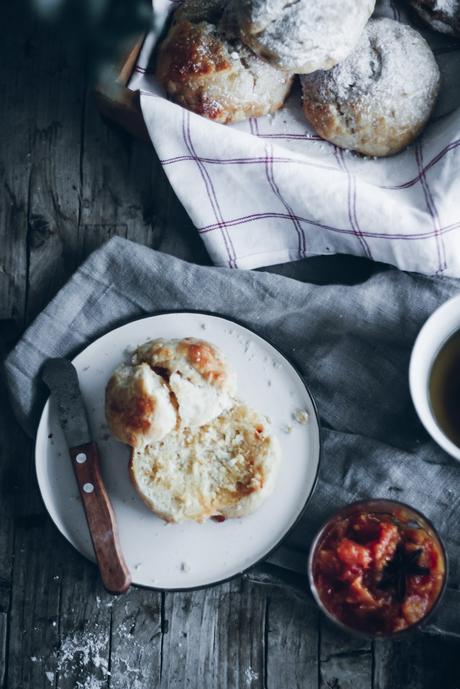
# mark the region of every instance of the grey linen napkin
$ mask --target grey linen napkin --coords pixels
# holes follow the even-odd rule
[[[302,572],[306,571],[306,555],[313,533],[330,513],[345,503],[364,497],[391,497],[410,503],[431,518],[445,541],[450,560],[448,600],[431,629],[460,635],[460,533],[458,526],[460,491],[460,464],[452,460],[431,441],[418,422],[410,400],[407,373],[411,347],[423,322],[438,305],[459,291],[460,285],[455,280],[428,278],[390,270],[372,275],[366,282],[355,286],[307,284],[274,274],[193,265],[120,238],[114,238],[91,255],[25,333],[5,362],[6,377],[16,414],[27,432],[33,435],[46,394],[37,376],[44,359],[53,356],[74,356],[91,341],[118,325],[157,311],[178,309],[205,310],[235,318],[271,341],[297,365],[315,396],[323,425],[324,452],[318,484],[304,517],[281,549],[270,559],[273,564]]]

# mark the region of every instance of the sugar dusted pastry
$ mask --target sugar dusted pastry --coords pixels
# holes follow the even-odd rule
[[[320,136],[341,147],[357,151],[370,156],[386,156],[399,152],[415,139],[426,123],[434,107],[439,89],[440,73],[432,51],[423,37],[411,27],[387,18],[370,20],[356,48],[346,60],[328,71],[320,71],[302,77],[303,109],[305,116]]]
[[[229,16],[235,15],[241,39],[253,51],[272,64],[288,72],[301,73],[309,73],[319,69],[328,69],[344,59],[354,48],[375,6],[375,0],[293,0],[231,0],[228,9]]]

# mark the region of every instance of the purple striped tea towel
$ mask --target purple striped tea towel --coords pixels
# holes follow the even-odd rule
[[[301,110],[300,88],[297,84],[283,109],[273,115],[227,126],[211,122],[167,100],[153,77],[152,51],[173,4],[170,0],[154,0],[155,29],[147,38],[129,87],[140,91],[143,115],[154,146],[172,186],[198,230],[215,265],[236,268],[255,268],[322,254],[348,253],[395,265],[402,270],[460,277],[460,93],[458,78],[460,71],[460,43],[429,31],[424,32],[435,52],[443,77],[443,86],[437,109],[424,134],[410,148],[396,156],[385,159],[365,159],[321,140],[306,123]],[[378,3],[376,13],[407,21],[397,3],[384,0]]]

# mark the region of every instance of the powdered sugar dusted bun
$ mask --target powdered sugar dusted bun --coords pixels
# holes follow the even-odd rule
[[[303,109],[306,118],[321,136],[339,146],[373,156],[386,156],[396,153],[408,145],[419,133],[430,116],[438,94],[440,78],[439,70],[432,52],[427,43],[420,34],[410,27],[390,19],[384,18],[370,20],[356,48],[346,60],[329,71],[322,71],[302,77]]]
[[[236,378],[229,368],[224,356],[217,347],[206,341],[192,338],[182,339],[157,339],[149,341],[137,348],[133,356],[133,364],[147,363],[152,370],[162,376],[175,398],[178,408],[179,420],[182,426],[193,427],[208,423],[225,411],[233,406],[236,393]]]
[[[288,94],[293,77],[275,68],[259,58],[242,43],[234,32],[230,22],[223,27],[221,19],[225,4],[224,0],[186,0],[177,12],[169,32],[159,49],[156,68],[156,76],[168,93],[175,101],[194,112],[221,123],[229,123],[267,114],[280,108]]]
[[[146,364],[141,364],[136,366],[122,365],[117,368],[112,375],[106,388],[105,410],[107,422],[112,433],[117,439],[134,447],[143,448],[147,443],[163,439],[165,435],[175,428],[177,421],[177,416],[175,408],[170,398],[170,392],[162,378],[158,375]]]
[[[328,69],[344,59],[354,48],[365,25],[375,7],[375,0],[296,0],[232,0],[228,12],[236,14],[242,41],[259,55],[271,63],[289,72],[300,73],[310,73],[319,69]]]
[[[254,411],[240,404],[207,425],[194,430],[182,427],[169,434],[163,441],[151,444],[142,450],[133,450],[130,463],[130,476],[137,491],[147,506],[165,520],[169,522],[180,522],[186,520],[202,521],[210,516],[237,517],[246,515],[257,509],[273,490],[279,461],[279,452],[276,440],[271,434],[267,422]]]
[[[409,0],[410,4],[422,19],[434,30],[443,33],[460,37],[460,0]]]

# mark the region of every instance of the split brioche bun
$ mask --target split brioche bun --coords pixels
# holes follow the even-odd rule
[[[219,349],[210,343],[203,340],[192,338],[182,339],[154,339],[137,348],[133,356],[133,364],[145,363],[165,380],[176,400],[180,425],[191,427],[195,427],[208,423],[234,404],[234,397],[236,393],[236,379]]]
[[[195,429],[180,427],[168,434],[163,440],[150,444],[142,449],[132,449],[129,471],[134,486],[147,507],[168,522],[179,522],[189,520],[200,522],[212,516],[219,516],[227,518],[244,516],[256,510],[273,490],[279,459],[279,451],[277,441],[271,433],[267,422],[255,411],[242,404],[238,404],[211,422]]]
[[[106,388],[105,409],[107,422],[112,433],[117,439],[136,448],[143,447],[148,443],[160,440],[177,425],[177,414],[168,388],[163,379],[146,364],[131,366],[123,364],[116,369],[109,380]]]

